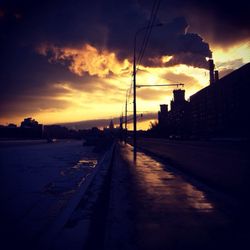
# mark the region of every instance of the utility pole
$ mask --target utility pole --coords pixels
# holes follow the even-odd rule
[[[137,145],[137,122],[136,105],[136,40],[137,36],[140,32],[150,28],[149,26],[139,29],[135,34],[134,39],[134,47],[133,64],[133,129],[134,131],[133,135],[134,157],[134,161],[136,161]],[[164,24],[160,23],[157,23],[159,24],[152,25],[151,28],[156,27],[162,26]]]
[[[128,91],[127,89],[126,95],[125,110],[125,144],[127,144],[127,105],[128,99],[127,101],[128,97]]]
[[[137,134],[136,136],[137,131],[137,127],[136,112],[136,37],[139,31],[136,32],[134,39],[134,50],[133,67],[133,112],[133,127],[134,131],[133,136],[133,140],[134,152],[133,150],[134,161],[136,160],[137,146]]]

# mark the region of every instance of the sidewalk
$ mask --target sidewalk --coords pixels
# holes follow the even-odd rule
[[[106,235],[105,250],[115,250],[143,249],[148,250],[155,249],[159,250],[164,249],[172,250],[195,249],[242,249],[246,242],[248,232],[244,228],[242,221],[237,221],[237,224],[227,211],[227,207],[223,207],[221,202],[217,202],[213,195],[212,191],[184,176],[159,161],[139,152],[137,156],[136,165],[133,161],[132,147],[128,146],[120,145],[117,150],[113,169],[109,215],[106,231]]]
[[[204,141],[172,141],[164,139],[148,138],[138,138],[138,145],[142,150],[165,160],[179,169],[194,176],[201,181],[238,199],[246,205],[249,203],[248,199],[248,195],[250,187],[249,183],[250,169],[249,146],[247,142],[226,142]]]

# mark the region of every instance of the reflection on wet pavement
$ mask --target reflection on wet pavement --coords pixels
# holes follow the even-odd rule
[[[166,166],[141,152],[138,152],[136,161],[137,181],[140,187],[146,191],[149,199],[152,199],[152,202],[157,200],[157,206],[166,208],[164,207],[168,206],[168,209],[175,210],[195,209],[201,212],[209,212],[213,211],[213,206],[212,202],[208,200],[203,192],[193,185],[185,180],[180,176],[167,169]],[[133,156],[133,152],[131,147],[128,147],[123,149],[127,151],[123,153],[131,160]]]
[[[221,249],[220,247],[225,244],[230,245],[228,238],[233,239],[231,233],[230,228],[232,225],[230,219],[218,209],[218,205],[214,200],[211,200],[211,195],[205,187],[201,188],[192,182],[185,176],[164,164],[141,152],[138,152],[136,162],[133,161],[133,148],[130,146],[121,146],[121,155],[125,162],[124,166],[128,168],[131,174],[131,191],[134,196],[135,226],[137,233],[136,239],[137,249],[175,249],[182,249]]]

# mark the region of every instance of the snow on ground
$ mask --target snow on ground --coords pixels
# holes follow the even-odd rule
[[[97,155],[92,153],[92,147],[83,147],[81,141],[65,140],[61,140],[50,144],[42,141],[32,142],[0,142],[0,199],[1,235],[9,245],[8,250],[17,245],[29,247],[36,243],[39,239],[47,230],[69,201],[84,181],[86,177],[92,172],[97,162]]]
[[[41,249],[66,250],[96,249],[102,249],[103,240],[102,239],[105,233],[106,216],[109,202],[109,178],[112,174],[111,166],[115,145],[114,143],[102,156],[90,177],[84,183],[79,191],[73,198],[78,200],[77,206],[74,206],[74,200],[69,202],[69,210],[72,205],[76,208],[72,213],[65,213],[67,217],[67,223],[58,230],[52,230],[52,234],[49,232],[42,245]],[[63,219],[64,215],[63,215],[58,218],[59,225]]]

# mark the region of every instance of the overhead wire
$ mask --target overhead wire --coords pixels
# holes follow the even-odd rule
[[[138,58],[137,60],[136,58],[136,65],[138,60],[139,61],[140,56],[141,57],[143,49],[145,46],[147,40],[148,32],[149,29],[151,25],[153,18],[155,14],[154,10],[155,10],[156,5],[159,0],[155,0],[152,7],[150,17],[148,24],[146,28],[146,33],[143,40],[140,51]],[[130,97],[132,93],[133,79],[133,72],[131,75],[131,84],[130,84],[128,100],[129,100]]]
[[[145,53],[145,51],[147,47],[152,30],[153,27],[156,19],[160,4],[161,0],[155,0],[152,7],[148,24],[145,30],[146,30],[141,46],[138,58],[136,58],[136,65],[141,63],[143,57]],[[128,93],[128,96],[126,92],[126,97],[127,105],[131,104],[129,103],[132,92],[133,80],[133,72],[131,75],[131,82]],[[137,70],[139,69],[139,65],[136,69]]]
[[[151,35],[153,26],[154,26],[157,15],[159,8],[161,0],[155,0],[154,3],[151,14],[151,19],[149,23],[149,28],[146,29],[147,32],[146,33],[144,38],[145,42],[144,41],[143,47],[142,47],[139,55],[137,64],[140,65],[142,61],[146,49],[149,41],[149,39]]]
[[[151,11],[150,17],[146,28],[146,30],[145,28],[146,32],[143,39],[141,46],[141,47],[138,58],[136,60],[136,65],[140,60],[140,58],[142,54],[147,40],[148,34],[148,32],[149,30],[153,19],[155,6],[156,6],[157,0],[155,0],[153,3],[153,5]]]

